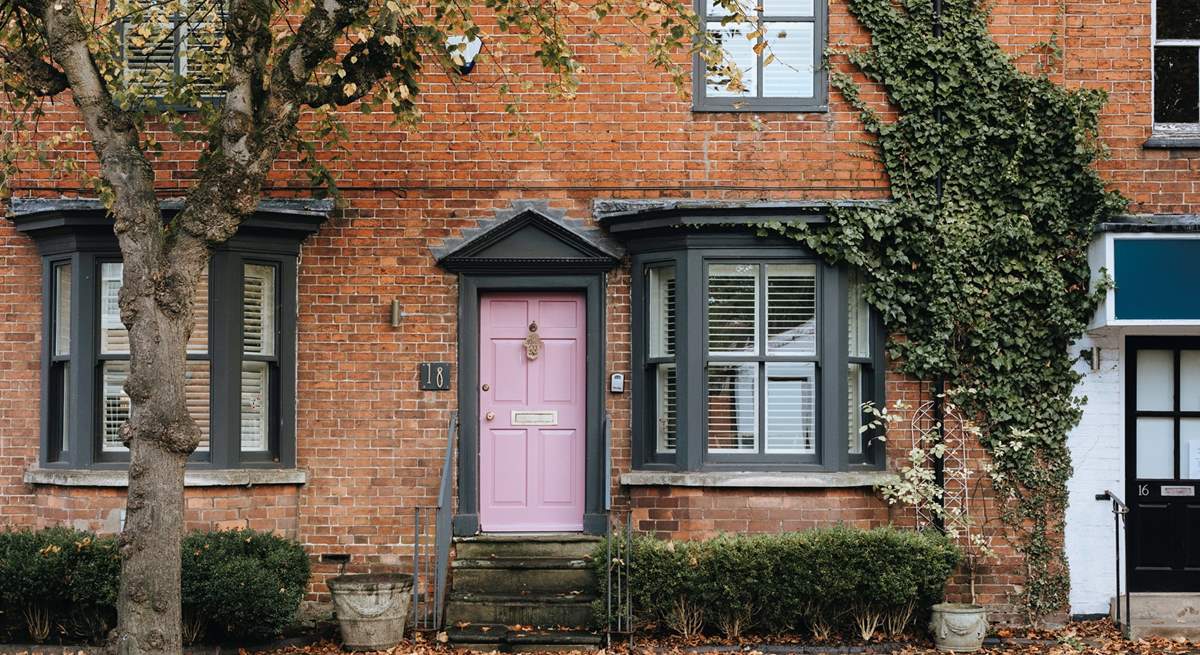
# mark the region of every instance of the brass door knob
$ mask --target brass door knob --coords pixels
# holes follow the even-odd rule
[[[490,385],[486,383],[482,385],[482,391],[486,392],[490,390]]]
[[[485,414],[485,416],[486,420],[491,421],[495,418],[495,413],[490,411]]]

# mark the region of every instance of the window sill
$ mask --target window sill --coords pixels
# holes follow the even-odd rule
[[[304,485],[307,481],[307,471],[300,469],[248,468],[244,469],[207,469],[189,470],[185,472],[185,487],[222,487],[268,485]],[[85,469],[49,469],[34,466],[26,471],[23,479],[26,484],[77,487],[107,487],[124,488],[128,486],[128,472],[123,470]]]
[[[1155,131],[1143,145],[1143,149],[1200,149],[1200,131],[1173,131],[1169,132]]]
[[[888,471],[804,472],[687,472],[662,471],[633,471],[621,475],[620,483],[627,486],[665,486],[731,488],[827,488],[876,487],[896,482],[899,478],[895,473]]]

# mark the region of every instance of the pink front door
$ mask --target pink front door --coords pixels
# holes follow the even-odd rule
[[[584,503],[585,396],[586,392],[585,303],[582,293],[497,293],[481,296],[480,319],[480,514],[481,530],[494,532],[547,531],[581,531]]]

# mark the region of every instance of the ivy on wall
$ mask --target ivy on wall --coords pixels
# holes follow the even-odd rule
[[[871,35],[870,46],[830,50],[885,91],[894,113],[882,114],[861,96],[858,84],[844,70],[831,72],[831,83],[860,114],[889,176],[894,201],[883,207],[835,210],[826,226],[773,224],[763,229],[798,239],[828,258],[862,269],[868,299],[883,315],[893,334],[892,353],[905,373],[928,381],[942,376],[951,388],[971,391],[954,397],[961,410],[978,419],[982,444],[994,458],[992,480],[1026,570],[1018,601],[1030,622],[1065,606],[1069,582],[1061,539],[1071,465],[1065,439],[1080,418],[1082,400],[1072,394],[1078,379],[1068,347],[1084,330],[1099,300],[1099,290],[1090,290],[1087,252],[1096,223],[1124,210],[1125,200],[1106,188],[1093,166],[1104,153],[1097,139],[1098,114],[1106,98],[1101,91],[1060,88],[1046,74],[1022,72],[989,34],[987,8],[975,0],[944,0],[941,37],[934,37],[931,0],[848,0],[849,9]]]

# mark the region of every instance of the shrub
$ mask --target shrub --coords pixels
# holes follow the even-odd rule
[[[35,532],[26,530],[0,532],[0,625],[7,638],[20,631],[37,643],[45,642],[52,634],[94,641],[100,639],[114,623],[114,609],[120,565],[114,538],[98,538],[90,533],[63,528],[53,528]]]
[[[120,562],[116,539],[64,528],[54,528],[37,531],[0,531],[0,643],[26,638],[39,643],[52,639],[99,643],[115,624]],[[185,635],[192,641],[208,628],[213,638],[258,639],[274,636],[293,619],[309,577],[309,562],[299,543],[267,533],[239,531],[193,533],[184,538],[182,591],[185,611]]]
[[[630,589],[635,623],[643,628],[663,627],[687,636],[708,628],[733,638],[749,632],[777,632],[807,629],[820,639],[837,632],[852,632],[868,640],[880,631],[897,636],[943,597],[945,583],[959,562],[959,551],[941,535],[886,528],[863,530],[837,527],[799,533],[747,536],[722,536],[702,542],[670,542],[637,535],[632,540],[631,554],[623,540],[613,539],[613,559],[618,562],[631,555]],[[603,588],[610,562],[606,560],[606,547],[602,545],[593,560]],[[602,596],[597,608],[603,612],[607,605]],[[623,599],[614,599],[615,608]]]
[[[309,578],[309,560],[303,549],[297,542],[266,533],[240,530],[192,533],[183,542],[183,603],[185,614],[194,621],[215,631],[214,637],[253,639],[274,637],[293,620]],[[194,622],[191,631],[199,632]]]

